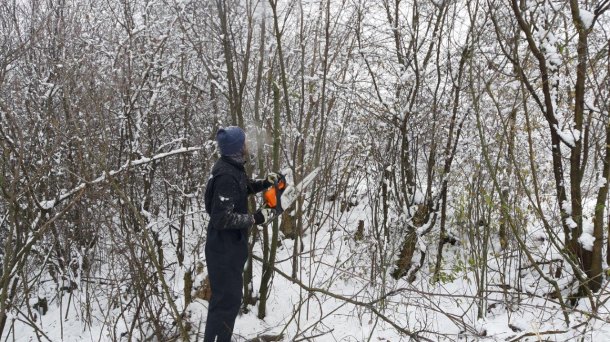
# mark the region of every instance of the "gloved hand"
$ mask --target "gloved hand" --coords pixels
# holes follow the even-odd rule
[[[254,216],[254,220],[256,225],[261,225],[266,224],[270,221],[275,217],[276,210],[272,208],[261,208],[252,216]]]
[[[268,173],[265,179],[268,182],[273,185],[281,179],[281,175],[277,173],[273,172],[269,172],[271,173]]]

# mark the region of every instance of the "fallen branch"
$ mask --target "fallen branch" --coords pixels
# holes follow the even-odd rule
[[[414,332],[408,330],[400,326],[382,313],[370,303],[362,302],[351,298],[336,294],[324,289],[307,286],[297,279],[286,274],[273,265],[269,266],[279,275],[297,285],[306,291],[311,293],[316,292],[321,293],[330,297],[358,306],[367,308],[384,321],[390,324],[395,329],[416,341],[423,341],[432,342],[433,340],[423,337]],[[265,262],[260,256],[252,255],[253,259],[264,263]]]
[[[538,337],[544,335],[550,335],[563,334],[569,332],[568,330],[551,330],[549,331],[535,332],[531,332],[523,334],[510,340],[510,342],[515,342],[527,337],[537,336]]]

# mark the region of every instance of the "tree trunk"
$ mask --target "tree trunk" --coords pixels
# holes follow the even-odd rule
[[[398,260],[396,262],[394,271],[392,273],[392,278],[398,279],[408,274],[411,270],[413,256],[417,248],[417,242],[419,238],[416,228],[422,227],[425,224],[429,217],[429,208],[426,204],[421,204],[413,216],[412,221],[412,227],[407,227],[407,231],[405,235],[405,239],[402,245]],[[411,281],[414,279],[408,279]]]
[[[266,308],[267,300],[270,288],[270,282],[273,271],[273,266],[275,262],[277,247],[279,232],[279,228],[277,220],[273,220],[272,227],[271,242],[266,237],[264,240],[264,244],[265,248],[268,248],[268,255],[265,255],[266,259],[264,259],[261,283],[259,292],[260,298],[258,314],[258,319],[263,319],[266,315]],[[273,156],[273,166],[274,170],[279,169],[280,141],[281,132],[280,119],[280,96],[278,86],[274,83],[273,89],[274,101],[274,133]]]
[[[264,123],[260,111],[261,91],[263,80],[263,75],[265,51],[265,26],[266,28],[265,16],[262,16],[261,25],[260,29],[261,33],[260,37],[259,62],[257,68],[257,74],[255,90],[254,107],[254,117],[257,128],[256,142],[258,175],[263,175],[265,171],[265,162],[263,134],[264,130]],[[251,229],[250,233],[250,237],[248,258],[244,272],[244,287],[243,306],[244,312],[248,312],[248,306],[255,304],[256,300],[253,295],[253,263],[252,252],[258,238],[259,234],[257,229]],[[251,209],[255,210],[254,203]]]

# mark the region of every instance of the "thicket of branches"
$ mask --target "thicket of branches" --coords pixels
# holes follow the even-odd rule
[[[447,314],[467,334],[481,334],[472,323],[499,305],[508,311],[539,303],[523,295],[533,283],[537,289],[528,294],[545,301],[549,315],[560,314],[568,328],[579,303],[586,302],[593,320],[605,301],[609,219],[607,181],[610,177],[610,37],[609,0],[536,1],[366,0],[329,1],[229,0],[191,1],[9,0],[0,5],[0,336],[15,336],[15,322],[29,324],[41,340],[48,340],[36,319],[50,305],[60,306],[66,318],[74,309],[86,327],[104,325],[102,340],[197,339],[202,326],[190,319],[188,307],[203,284],[206,216],[201,205],[202,191],[216,156],[213,140],[217,127],[233,124],[246,128],[252,157],[247,169],[254,177],[279,166],[295,183],[318,165],[323,169],[315,184],[277,224],[261,233],[252,230],[251,249],[263,252],[249,261],[246,272],[244,311],[255,309],[264,319],[272,273],[288,278],[309,292],[340,299],[391,325],[407,337],[434,340],[446,332],[425,320],[404,320],[404,302],[420,310],[440,313],[443,300],[429,288],[469,274],[475,292],[464,295],[475,304],[476,318]],[[358,273],[367,295],[345,296],[319,285],[333,283],[303,278],[302,269],[314,270],[323,235],[338,229],[353,237],[353,257],[336,269]],[[294,240],[290,274],[280,273],[273,266],[278,236]],[[367,217],[356,225],[345,218],[356,205]],[[263,277],[252,274],[261,261]]]

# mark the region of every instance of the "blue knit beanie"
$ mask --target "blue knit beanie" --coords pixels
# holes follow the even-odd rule
[[[224,128],[220,128],[217,133],[216,138],[221,155],[226,156],[231,156],[236,155],[242,153],[244,147],[245,139],[245,132],[240,128],[236,126],[231,126]]]

